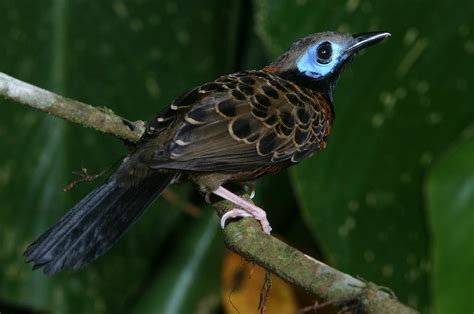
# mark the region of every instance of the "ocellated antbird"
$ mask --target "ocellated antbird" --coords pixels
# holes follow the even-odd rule
[[[131,153],[126,156],[116,171],[101,185],[87,195],[53,226],[28,247],[25,253],[27,261],[34,263],[34,268],[43,267],[46,274],[53,274],[64,269],[77,269],[93,260],[110,248],[151,203],[169,184],[188,180],[194,182],[201,191],[217,195],[235,204],[236,208],[225,214],[220,221],[223,228],[228,219],[233,217],[252,216],[259,220],[264,231],[269,234],[271,230],[265,211],[241,198],[223,186],[228,183],[244,184],[268,173],[273,173],[302,161],[325,147],[334,118],[332,92],[336,81],[350,59],[361,49],[381,41],[391,34],[384,32],[376,32],[353,35],[333,32],[322,32],[305,37],[297,41],[275,61],[261,70],[240,72],[220,77],[214,81],[195,88],[176,99],[147,124],[145,132]]]

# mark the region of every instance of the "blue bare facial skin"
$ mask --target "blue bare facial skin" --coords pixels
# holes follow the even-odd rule
[[[297,62],[297,67],[299,71],[307,76],[317,79],[323,78],[333,72],[342,60],[344,49],[341,45],[330,41],[324,41],[313,45],[301,56]]]

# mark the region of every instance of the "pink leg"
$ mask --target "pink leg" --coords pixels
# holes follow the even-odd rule
[[[249,214],[259,221],[261,225],[264,232],[270,234],[271,230],[272,230],[266,216],[266,212],[262,209],[252,204],[238,196],[226,189],[221,186],[211,193],[213,193],[229,201],[242,208],[241,210],[237,208],[230,211],[223,215],[221,219],[221,225],[225,226],[226,220],[230,218],[241,217],[247,217],[244,213]]]

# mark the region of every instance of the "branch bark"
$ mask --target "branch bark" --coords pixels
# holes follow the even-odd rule
[[[255,219],[245,218],[238,221],[228,224],[224,230],[224,241],[228,248],[250,261],[254,262],[289,282],[325,300],[358,300],[366,313],[416,313],[416,311],[397,301],[394,296],[371,283],[365,282],[335,269],[301,252],[277,239],[264,233]],[[111,110],[98,108],[60,96],[48,91],[16,79],[0,72],[0,96],[58,117],[132,142],[137,142],[144,131],[144,123],[140,121],[133,122],[114,114]],[[213,204],[219,216],[234,207],[228,201],[221,201]]]
[[[141,121],[132,122],[113,113],[110,109],[105,108],[99,108],[74,100],[63,97],[43,89],[19,80],[0,72],[0,95],[6,98],[41,111],[54,115],[65,120],[79,124],[83,126],[91,128],[104,133],[110,134],[125,140],[136,142],[140,138],[144,131],[144,123]]]

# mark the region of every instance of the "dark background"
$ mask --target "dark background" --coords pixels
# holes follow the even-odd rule
[[[263,67],[298,38],[317,31],[334,30],[355,33],[379,30],[390,31],[393,37],[361,54],[345,72],[335,90],[336,121],[326,150],[292,169],[258,182],[256,202],[266,208],[275,233],[291,244],[341,270],[391,288],[402,301],[426,313],[468,313],[473,312],[474,266],[474,108],[472,98],[474,79],[474,1],[412,1],[338,0],[172,1],[0,0],[0,71],[68,97],[99,106],[105,106],[130,120],[147,120],[185,90],[229,72]],[[24,263],[22,253],[26,246],[98,183],[82,184],[66,194],[61,189],[75,177],[71,172],[86,166],[90,172],[100,172],[119,160],[126,150],[120,141],[0,98],[0,309],[73,313],[114,313],[121,312],[192,313],[205,307],[205,313],[220,312],[220,278],[224,248],[215,214],[188,185],[171,188],[182,202],[158,200],[109,253],[79,272],[47,277]],[[187,213],[185,201],[202,208],[197,218]],[[203,301],[213,299],[211,306],[203,307]]]

